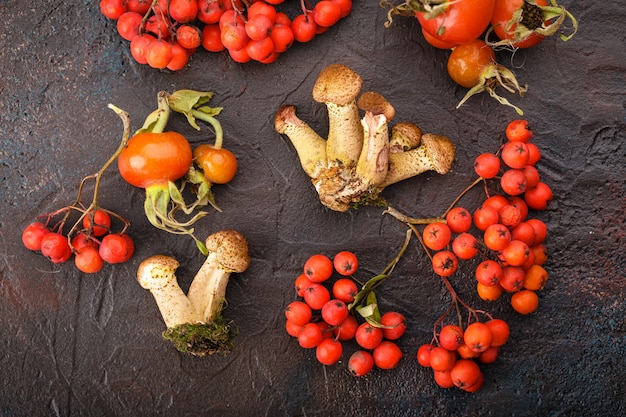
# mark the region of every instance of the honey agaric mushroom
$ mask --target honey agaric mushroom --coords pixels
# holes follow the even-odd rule
[[[248,269],[250,262],[248,250],[248,243],[241,233],[234,230],[224,230],[212,234],[206,239],[205,244],[208,251],[208,255],[191,284],[187,296],[193,305],[198,306],[203,322],[212,322],[221,311],[225,300],[226,289],[231,273],[241,273]]]
[[[312,91],[313,99],[318,102],[325,103],[328,113],[329,125],[326,150],[328,161],[332,163],[337,162],[346,166],[356,163],[361,152],[363,137],[363,133],[360,120],[359,110],[356,103],[356,99],[361,90],[362,78],[348,66],[341,64],[330,64],[320,72]]]
[[[423,135],[419,127],[411,122],[398,123],[389,130],[389,123],[395,116],[395,109],[380,93],[372,91],[363,92],[359,97],[362,78],[348,67],[341,64],[332,64],[322,70],[313,88],[313,99],[326,104],[329,124],[328,137],[326,141],[307,124],[296,116],[296,107],[292,105],[282,105],[275,116],[275,131],[287,136],[293,144],[305,172],[311,179],[321,203],[332,210],[343,212],[360,205],[385,203],[380,194],[386,186],[430,170],[443,174],[449,171],[454,158],[455,150],[454,144],[446,137],[431,134]],[[360,119],[360,111],[365,115]]]
[[[306,123],[297,117],[295,105],[285,105],[280,108],[276,114],[274,123],[276,131],[289,137],[300,159],[300,162],[306,174],[312,178],[316,177],[320,168],[326,165],[326,141],[320,136]]]
[[[216,353],[228,353],[232,349],[235,332],[221,314],[230,273],[246,271],[250,262],[247,242],[241,234],[231,229],[215,233],[207,238],[206,245],[209,252],[207,258],[193,280],[187,296],[178,285],[175,273],[180,263],[173,258],[163,255],[155,255],[143,261],[138,268],[137,275],[138,281],[143,288],[150,290],[156,301],[167,329],[162,333],[163,338],[171,342],[178,351],[198,356]]]
[[[389,151],[389,137],[387,119],[384,114],[375,114],[368,111],[362,120],[364,135],[363,150],[358,161],[356,169],[356,174],[372,185],[378,187],[387,176]]]
[[[357,100],[357,105],[361,110],[365,111],[365,115],[362,119],[363,133],[363,144],[361,153],[356,168],[356,174],[372,185],[379,186],[386,176],[388,167],[389,141],[389,137],[388,122],[394,118],[395,114],[395,109],[380,93],[369,91],[363,93]]]
[[[419,147],[408,151],[390,154],[389,157],[389,168],[387,176],[381,185],[385,187],[420,174],[424,172],[432,170],[440,174],[446,174],[450,170],[455,154],[455,147],[451,140],[444,136],[429,133],[425,133],[421,138],[421,143]]]
[[[149,290],[154,297],[165,324],[169,328],[178,326],[190,322],[194,323],[200,321],[200,315],[178,284],[175,273],[180,264],[177,260],[171,257],[163,255],[154,255],[140,263],[137,273],[138,282],[142,288]]]

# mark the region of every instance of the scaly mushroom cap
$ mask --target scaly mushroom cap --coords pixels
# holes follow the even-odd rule
[[[217,260],[222,268],[228,271],[239,273],[244,272],[249,266],[250,260],[247,241],[242,234],[234,230],[222,230],[211,235],[207,238],[205,243],[209,252],[215,253]]]
[[[421,146],[425,147],[426,152],[430,159],[434,170],[440,174],[446,174],[451,169],[455,154],[455,147],[452,141],[448,138],[444,136],[430,133],[426,133],[421,138]]]
[[[384,115],[389,122],[395,117],[395,108],[379,93],[371,91],[366,91],[357,99],[357,105],[361,110],[372,113],[375,115]]]
[[[332,103],[340,105],[345,105],[356,99],[360,91],[362,84],[362,78],[348,66],[341,64],[331,64],[324,68],[320,73],[314,85],[312,94],[315,101],[323,103]]]
[[[416,148],[420,145],[421,141],[422,131],[416,124],[409,122],[401,122],[394,125],[391,130],[390,147],[390,151],[391,153],[406,151]]]
[[[176,259],[165,255],[154,255],[142,261],[137,270],[137,276],[138,282],[142,288],[152,290],[161,289],[174,279],[175,279],[175,272],[180,265]]]

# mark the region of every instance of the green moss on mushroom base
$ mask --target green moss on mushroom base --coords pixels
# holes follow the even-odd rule
[[[208,324],[200,323],[193,324],[189,323],[182,324],[172,328],[168,328],[162,333],[162,337],[172,343],[178,351],[196,356],[203,356],[217,353],[222,354],[230,353],[234,345],[234,339],[238,332],[232,328],[232,322],[229,322],[220,315],[218,315],[213,322]]]

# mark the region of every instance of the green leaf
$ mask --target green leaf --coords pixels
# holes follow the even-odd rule
[[[380,323],[381,322],[374,317],[375,316],[371,316],[364,319],[371,325],[371,326],[379,328],[384,328],[384,326]]]
[[[160,227],[159,222],[156,215],[156,209],[153,198],[150,194],[147,194],[144,203],[144,209],[146,217],[150,223],[154,226],[158,228]]]
[[[160,120],[163,114],[162,110],[156,109],[147,116],[142,127],[135,132],[135,135],[140,133],[149,132],[153,132],[155,127]]]
[[[377,322],[379,322],[381,318],[381,315],[380,310],[378,307],[378,303],[376,295],[374,291],[372,291],[368,294],[367,298],[367,302],[369,306],[370,305],[374,306],[374,310],[370,316],[370,318]]]
[[[214,116],[220,113],[223,108],[213,108],[203,105],[210,101],[214,94],[213,92],[201,92],[193,90],[178,90],[168,96],[168,102],[171,109],[186,116],[189,124],[197,130],[201,128],[198,126],[194,112],[200,112],[210,116]]]
[[[195,239],[196,245],[199,250],[203,255],[208,256],[208,250],[203,242],[197,239]]]
[[[212,107],[204,106],[198,108],[197,111],[207,115],[210,116],[214,117],[220,114],[223,109],[223,107]]]
[[[211,92],[202,92],[185,89],[183,90],[178,90],[169,95],[168,96],[168,101],[171,109],[178,112],[183,113],[191,112],[191,110],[209,102],[215,93]]]
[[[350,310],[359,304],[360,304],[363,299],[369,296],[369,295],[377,284],[381,281],[387,278],[387,274],[383,274],[378,275],[371,278],[363,285],[361,290],[356,294],[354,301],[348,306]]]
[[[177,187],[175,183],[171,181],[168,182],[168,187],[171,199],[174,204],[182,209],[188,214],[190,214],[186,212],[186,202],[185,202],[181,192],[180,191]]]
[[[377,308],[377,304],[368,304],[368,305],[356,307],[358,308],[356,309],[361,316],[366,319],[373,317]]]
[[[211,190],[211,183],[205,178],[203,173],[191,166],[185,177],[186,181],[197,186],[191,191],[195,192],[197,200],[189,207],[192,209],[205,206],[209,204],[218,212],[222,211],[217,205],[213,194]]]
[[[164,131],[168,121],[170,112],[170,109],[167,98],[167,93],[163,91],[160,91],[157,97],[157,102],[158,104],[157,109],[150,113],[145,120],[142,128],[138,130],[135,134],[146,132],[160,133]]]

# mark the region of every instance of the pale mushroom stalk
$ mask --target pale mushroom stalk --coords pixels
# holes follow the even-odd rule
[[[371,91],[366,91],[357,99],[357,106],[366,113],[361,121],[363,128],[363,147],[357,164],[356,171],[357,176],[362,179],[367,183],[377,187],[381,184],[387,174],[389,149],[389,135],[388,122],[392,120],[395,116],[395,108],[379,93]]]
[[[356,103],[356,99],[361,90],[362,78],[350,68],[342,64],[331,64],[324,68],[320,73],[314,85],[312,94],[315,101],[325,104],[327,108],[329,127],[326,145],[327,160],[331,163],[336,163],[348,167],[354,166],[361,152],[363,137],[362,126],[360,120],[359,110]]]
[[[380,187],[385,187],[420,174],[427,171],[432,170],[440,174],[446,174],[450,170],[455,154],[455,147],[451,140],[444,136],[427,133],[422,136],[421,141],[421,145],[417,148],[405,152],[393,153],[389,155],[389,167],[387,175]]]
[[[275,117],[275,128],[277,132],[285,135],[289,138],[297,153],[303,169],[308,176],[312,178],[317,177],[320,168],[325,166],[327,161],[326,150],[326,141],[311,128],[308,124],[297,117],[296,112],[296,107],[292,105],[285,105],[280,107]]]
[[[138,281],[142,288],[149,290],[155,300],[167,328],[171,328],[188,323],[196,323],[201,321],[201,315],[181,289],[176,279],[175,272],[179,266],[179,262],[175,259],[164,255],[155,255],[143,261],[140,265],[137,274]]]
[[[215,315],[221,311],[225,298],[226,289],[231,272],[219,267],[216,253],[209,253],[205,261],[196,275],[190,287],[188,294],[188,298],[199,308],[202,322],[211,322],[215,317]]]
[[[227,285],[231,274],[244,272],[249,266],[248,244],[244,237],[239,232],[232,230],[224,230],[211,235],[206,239],[205,244],[209,253],[206,259],[196,275],[188,291],[188,297],[201,313],[202,321],[206,323],[214,321],[219,315],[224,305]]]
[[[330,162],[336,161],[345,166],[351,166],[357,161],[361,152],[363,145],[363,130],[361,125],[359,112],[355,102],[344,105],[340,105],[328,102],[326,104],[328,112],[329,124],[328,136],[326,144],[326,151],[327,157]]]
[[[356,171],[357,175],[371,185],[378,186],[382,183],[387,175],[389,152],[389,136],[387,118],[382,114],[376,115],[367,111],[362,121],[364,136],[364,140],[363,149],[357,164]]]

